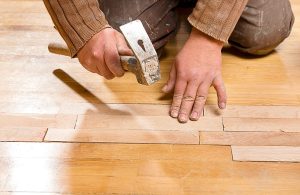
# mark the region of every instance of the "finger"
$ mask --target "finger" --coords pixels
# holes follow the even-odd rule
[[[218,105],[220,109],[224,109],[226,108],[227,98],[226,89],[224,83],[224,82],[221,75],[217,77],[216,77],[214,81],[213,80],[213,85],[217,93],[218,101]]]
[[[124,71],[121,65],[120,58],[116,45],[110,44],[111,45],[106,45],[104,51],[104,59],[106,66],[109,71],[110,72],[115,76],[120,77],[124,75]]]
[[[99,51],[100,50],[95,50],[97,51],[93,51],[92,56],[88,61],[87,63],[88,65],[84,67],[87,68],[92,68],[95,73],[97,73],[101,76],[105,77],[106,79],[110,79],[114,78],[114,76],[109,70],[106,66],[104,59],[104,53]]]
[[[117,47],[118,51],[120,55],[125,55],[132,56],[134,55],[131,49],[129,48],[123,35],[119,33],[116,33]]]
[[[102,76],[97,67],[98,66],[92,65],[95,64],[92,60],[86,60],[86,59],[82,61],[80,58],[79,61],[85,69],[89,71],[90,72],[98,74]]]
[[[210,86],[210,84],[206,83],[202,83],[199,87],[197,91],[197,92],[194,103],[192,111],[190,117],[191,120],[195,121],[199,119],[203,111],[204,106],[208,95],[208,91]]]
[[[177,79],[175,86],[175,90],[174,92],[172,104],[170,109],[170,113],[171,117],[177,118],[179,113],[179,111],[181,104],[183,96],[184,93],[187,85],[187,82],[181,79]]]
[[[176,70],[175,65],[172,65],[171,70],[169,74],[169,79],[167,83],[162,89],[162,90],[164,93],[168,93],[172,91],[174,89],[176,81]]]
[[[189,82],[187,86],[186,90],[182,99],[182,100],[181,104],[178,118],[179,122],[184,123],[188,121],[191,111],[193,107],[197,91],[199,84],[197,81],[192,81],[194,82]]]

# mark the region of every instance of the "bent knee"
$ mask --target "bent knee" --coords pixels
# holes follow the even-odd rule
[[[273,0],[262,1],[258,0],[250,0],[248,7],[244,11],[229,40],[229,43],[233,46],[245,52],[257,55],[264,55],[269,53],[288,37],[291,31],[294,21],[294,16],[290,4],[288,0],[273,1]]]

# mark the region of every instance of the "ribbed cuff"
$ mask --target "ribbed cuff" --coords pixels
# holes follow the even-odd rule
[[[216,1],[202,0],[198,0],[198,1],[192,13],[188,18],[189,23],[202,32],[214,38],[223,42],[227,42],[245,7],[248,1],[249,0],[224,0]]]
[[[71,57],[75,57],[77,53],[86,43],[89,40],[96,34],[102,30],[110,27],[102,11],[100,10],[99,5],[97,0],[43,0],[46,6],[57,29],[62,37],[65,41],[69,48],[71,53]]]

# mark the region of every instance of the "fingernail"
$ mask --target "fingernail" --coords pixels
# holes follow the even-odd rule
[[[187,122],[187,116],[184,114],[180,114],[178,118],[179,121],[182,122]]]
[[[225,109],[226,107],[226,105],[223,101],[221,104],[220,102],[220,107],[221,109]]]
[[[192,112],[192,113],[190,117],[192,120],[196,120],[198,117],[198,112],[194,112],[196,111]]]
[[[174,110],[172,111],[171,112],[171,117],[176,118],[178,117],[178,111]]]

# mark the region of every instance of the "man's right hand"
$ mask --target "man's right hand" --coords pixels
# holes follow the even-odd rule
[[[78,57],[79,61],[88,71],[99,74],[107,79],[112,79],[115,77],[120,77],[124,75],[124,71],[121,65],[120,59],[120,55],[134,55],[130,49],[127,45],[125,40],[122,34],[115,30],[111,28],[106,28],[93,36],[78,53],[77,57]]]

